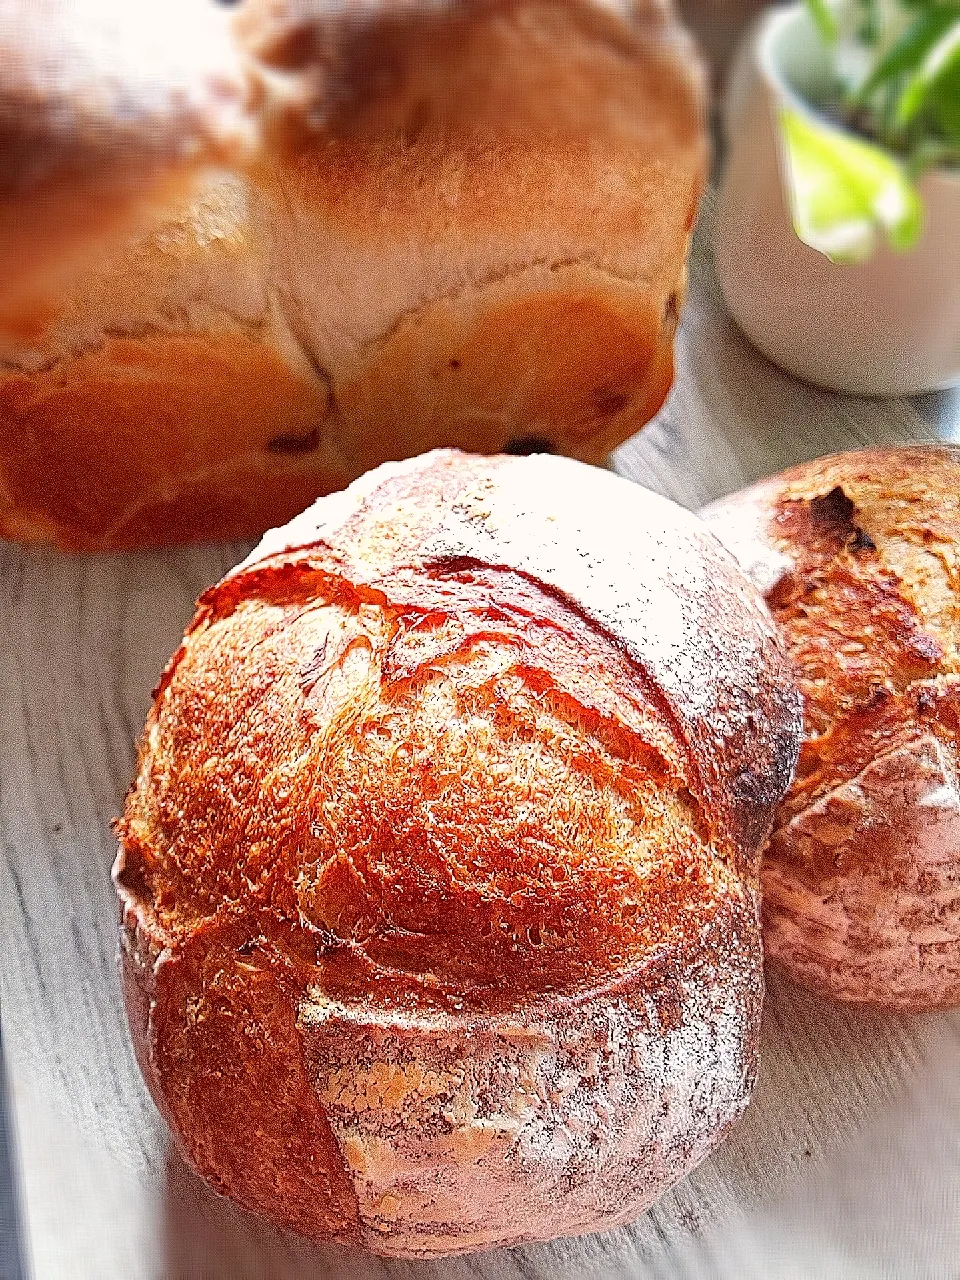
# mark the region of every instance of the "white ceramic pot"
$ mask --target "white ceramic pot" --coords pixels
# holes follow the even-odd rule
[[[884,244],[866,263],[838,265],[797,239],[790,220],[776,115],[783,102],[809,114],[823,89],[822,61],[812,23],[800,5],[769,11],[750,34],[731,78],[725,118],[728,150],[718,203],[715,249],[718,277],[730,311],[750,340],[779,366],[806,380],[833,389],[869,395],[909,395],[960,383],[960,170],[937,170],[926,175],[920,185],[925,207],[925,225],[919,244],[906,253],[895,253]]]

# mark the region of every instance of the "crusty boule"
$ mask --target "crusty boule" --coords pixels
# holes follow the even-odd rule
[[[145,1078],[189,1161],[219,1190],[284,1227],[397,1255],[442,1255],[597,1229],[629,1221],[704,1157],[746,1105],[756,1071],[762,986],[757,895],[758,850],[792,770],[800,733],[799,701],[756,593],[695,519],[669,502],[600,470],[555,457],[485,458],[443,452],[377,470],[268,536],[251,558],[209,591],[161,682],[141,745],[139,775],[125,805],[115,877],[123,907],[122,962],[130,1027]]]
[[[960,799],[956,766],[960,706],[960,449],[940,445],[873,449],[814,461],[764,481],[705,510],[704,517],[762,589],[783,637],[805,702],[805,737],[795,782],[778,812],[762,872],[766,954],[800,982],[840,999],[911,1010],[960,1004]]]

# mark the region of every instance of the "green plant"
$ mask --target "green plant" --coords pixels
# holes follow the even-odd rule
[[[922,202],[915,184],[924,171],[934,166],[960,166],[960,0],[803,0],[818,32],[828,75],[829,91],[815,104],[827,121],[789,106],[781,110],[781,128],[789,178],[794,225],[801,239],[838,261],[863,261],[884,233],[894,249],[909,249],[922,230]],[[850,133],[831,128],[830,121],[846,126]]]

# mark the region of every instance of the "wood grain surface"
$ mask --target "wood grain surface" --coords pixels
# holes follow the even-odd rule
[[[466,1280],[560,1280],[567,1277],[887,1277],[960,1278],[960,1015],[891,1016],[823,1004],[782,982],[771,981],[765,1013],[762,1074],[746,1117],[718,1152],[631,1228],[576,1240],[423,1264],[381,1260],[335,1248],[315,1249],[267,1231],[204,1189],[179,1160],[145,1090],[130,1050],[116,971],[116,909],[108,872],[115,852],[109,826],[132,775],[134,747],[156,679],[192,613],[194,598],[247,550],[241,544],[80,559],[0,546],[0,882],[3,939],[2,1012],[30,1264],[35,1280],[291,1280]],[[711,267],[709,206],[702,217],[691,264],[690,297],[681,326],[678,382],[660,418],[614,456],[616,470],[693,507],[789,464],[824,453],[880,442],[960,437],[960,394],[946,393],[916,401],[868,401],[819,392],[779,373],[747,345],[725,316]]]

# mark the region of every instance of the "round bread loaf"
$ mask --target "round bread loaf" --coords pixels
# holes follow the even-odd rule
[[[758,850],[790,777],[800,737],[800,710],[770,623],[752,587],[698,521],[669,502],[602,471],[560,458],[483,458],[444,451],[380,468],[267,537],[251,558],[209,591],[161,682],[141,745],[139,775],[126,803],[114,876],[123,906],[122,965],[132,1036],[148,1085],[187,1157],[209,1182],[241,1204],[307,1236],[355,1242],[387,1255],[435,1256],[596,1229],[629,1221],[703,1158],[747,1104],[756,1068],[762,983],[757,896]]]
[[[960,1003],[960,802],[956,763],[960,709],[960,449],[943,446],[874,449],[819,460],[760,483],[708,509],[704,515],[762,589],[783,636],[805,704],[805,735],[796,780],[779,811],[762,870],[766,954],[805,985],[838,998],[911,1010]]]
[[[289,88],[267,94],[260,161],[242,177],[217,174],[142,237],[93,267],[29,334],[0,340],[0,533],[85,550],[246,535],[289,519],[316,496],[339,488],[375,464],[448,444],[483,452],[556,451],[597,462],[656,413],[672,381],[674,330],[685,290],[686,253],[705,171],[700,71],[690,43],[656,0],[454,0],[426,5],[379,0],[359,4],[250,2],[237,13],[242,39],[263,81]]]

